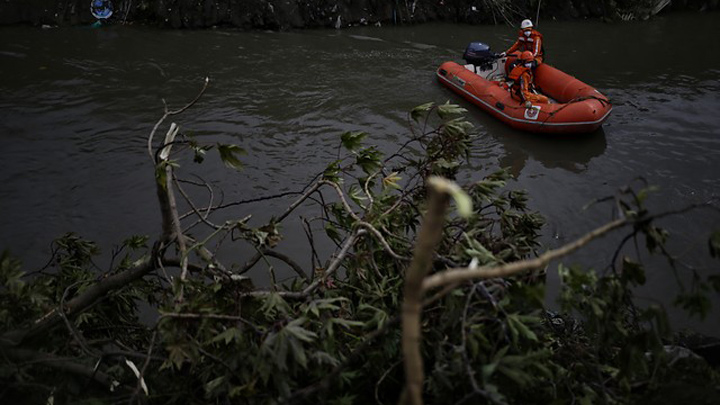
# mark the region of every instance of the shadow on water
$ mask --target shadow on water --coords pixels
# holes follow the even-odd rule
[[[473,105],[460,100],[459,103],[468,109],[467,116],[476,127],[480,135],[487,138],[483,144],[494,144],[500,147],[496,149],[498,163],[500,167],[508,168],[513,177],[518,178],[527,165],[529,159],[539,162],[545,169],[563,169],[576,174],[585,172],[593,158],[602,156],[607,147],[606,133],[602,127],[596,131],[584,134],[554,135],[529,133],[513,129],[509,127]]]
[[[517,178],[524,168],[529,156],[541,163],[543,167],[550,169],[559,168],[575,173],[581,173],[586,171],[592,159],[602,155],[607,146],[604,130],[602,128],[592,133],[573,136],[548,136],[524,133],[515,131],[496,137],[505,145],[505,154],[499,158],[500,167],[509,167],[512,174]]]

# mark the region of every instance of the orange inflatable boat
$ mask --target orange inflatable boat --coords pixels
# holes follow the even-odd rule
[[[510,55],[506,58],[499,58],[489,52],[489,47],[480,43],[471,43],[464,57],[470,64],[462,65],[452,62],[445,62],[437,70],[436,74],[439,81],[460,95],[510,126],[517,129],[541,133],[585,133],[597,130],[609,116],[612,106],[607,98],[596,89],[569,75],[545,63],[541,64],[534,69],[535,86],[543,94],[550,98],[550,103],[535,103],[528,107],[516,96],[512,96],[505,83],[507,68],[516,60],[516,55]],[[482,58],[467,57],[473,45],[481,48]]]

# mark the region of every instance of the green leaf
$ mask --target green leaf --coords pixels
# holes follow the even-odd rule
[[[330,181],[334,183],[339,183],[340,181],[339,172],[340,174],[340,166],[341,160],[336,160],[328,165],[325,169],[323,173],[323,179]]]
[[[341,303],[345,301],[350,301],[344,297],[338,297],[336,298],[322,299],[318,299],[310,302],[303,310],[304,314],[310,313],[316,316],[314,317],[319,317],[321,311],[335,311],[340,310],[341,307],[335,303]]]
[[[218,144],[218,151],[222,160],[227,167],[233,169],[238,170],[242,169],[243,165],[241,161],[237,158],[236,154],[246,154],[245,150],[236,145],[228,144]]]
[[[445,119],[452,115],[458,115],[467,112],[467,110],[455,104],[451,104],[448,100],[445,104],[438,106],[437,111],[438,116],[442,119]]]
[[[146,235],[135,235],[123,241],[123,244],[129,248],[134,249],[147,248],[147,243],[150,237]]]
[[[391,188],[398,189],[402,188],[396,183],[402,178],[398,176],[398,172],[392,172],[387,176],[382,179],[382,184],[384,189]]]
[[[538,341],[537,335],[524,323],[521,320],[518,316],[518,314],[509,314],[507,317],[508,321],[508,325],[513,333],[533,341]]]
[[[711,235],[708,241],[708,245],[709,247],[711,257],[715,258],[720,257],[720,231],[716,231],[711,234]]]
[[[469,130],[473,128],[473,125],[468,121],[466,121],[462,118],[455,118],[457,119],[450,120],[445,123],[443,127],[443,133],[449,136],[456,138],[462,137],[466,135]]]
[[[495,362],[481,366],[481,373],[484,381],[488,381],[492,375],[493,375],[496,370],[499,363]]]
[[[436,176],[428,177],[427,183],[439,192],[443,193],[447,193],[454,199],[459,215],[464,218],[469,218],[473,212],[473,205],[472,200],[462,188],[452,181]]]
[[[160,369],[166,368],[170,365],[172,365],[178,370],[180,370],[184,361],[189,357],[181,345],[171,345],[166,348],[166,350],[168,353],[168,359],[163,365]]]
[[[275,293],[270,293],[265,299],[261,310],[267,318],[272,318],[279,312],[283,314],[287,313],[289,307],[286,301],[279,294]]]
[[[636,285],[644,285],[646,281],[645,272],[643,266],[639,263],[634,261],[627,256],[623,258],[622,277],[626,280]]]
[[[654,186],[650,186],[639,191],[637,195],[637,200],[641,203],[645,201],[649,193],[654,192],[658,190],[658,187]]]
[[[370,147],[357,152],[356,158],[356,162],[362,169],[365,173],[369,175],[375,173],[381,165],[381,158],[382,154],[374,147]]]
[[[677,296],[674,302],[675,305],[680,307],[688,312],[692,316],[698,315],[703,320],[710,311],[711,305],[710,299],[706,295],[701,292],[695,292],[693,293],[682,293]]]
[[[194,156],[193,161],[200,164],[204,161],[205,155],[207,151],[214,147],[211,145],[200,145],[194,140],[189,141],[190,148],[194,151]]]
[[[716,292],[720,293],[720,275],[710,275],[712,276],[708,276],[708,281],[715,291]]]
[[[338,359],[327,353],[322,351],[315,351],[311,356],[312,359],[316,361],[318,365],[327,364],[334,367],[341,363]]]
[[[425,115],[426,115],[428,111],[432,108],[434,104],[433,102],[429,102],[418,106],[414,108],[413,109],[410,114],[412,119],[416,121],[417,122]]]
[[[167,187],[167,171],[166,169],[168,166],[175,169],[180,167],[175,161],[169,160],[164,160],[156,165],[155,172],[155,176],[157,184],[161,186],[164,191]]]
[[[353,183],[348,191],[348,193],[352,201],[356,203],[359,206],[363,206],[363,202],[367,200],[368,199],[363,190],[359,189],[361,188],[354,184]]]
[[[325,231],[329,238],[333,240],[338,242],[341,241],[341,236],[337,228],[333,224],[328,222],[325,226]]]
[[[211,396],[217,388],[221,386],[224,382],[225,380],[225,376],[221,376],[212,380],[205,384],[205,391],[206,395]]]
[[[7,250],[4,250],[0,258],[0,285],[4,285],[10,291],[15,295],[19,294],[25,284],[23,280],[21,279],[24,273],[21,270],[21,261],[11,256]]]
[[[669,234],[666,230],[656,227],[652,226],[647,229],[645,233],[646,239],[646,246],[649,252],[653,253],[658,246],[662,246],[667,240]]]
[[[441,158],[434,162],[434,165],[440,168],[449,170],[454,169],[460,166],[460,162],[456,161],[448,161],[444,158]]]
[[[300,340],[306,342],[313,342],[317,338],[317,334],[313,332],[303,328],[302,325],[306,322],[306,318],[299,318],[292,321],[285,326],[284,330],[291,335]]]
[[[355,321],[347,319],[341,318],[333,318],[329,320],[334,324],[340,325],[341,326],[346,329],[349,329],[353,327],[363,327],[364,323],[359,321]]]
[[[533,377],[519,368],[512,367],[501,364],[498,367],[498,371],[515,382],[521,389],[527,386],[533,381]]]
[[[376,307],[369,304],[363,303],[359,305],[358,310],[360,312],[367,310],[373,311],[373,317],[368,321],[367,326],[368,327],[375,325],[377,330],[378,329],[382,328],[389,319],[387,312],[382,309]]]
[[[364,132],[360,131],[352,132],[348,131],[341,135],[341,141],[343,146],[350,151],[354,151],[359,148],[362,144],[363,139],[368,135]]]
[[[356,395],[345,394],[341,396],[336,398],[335,398],[329,402],[329,405],[353,405],[356,403],[355,398],[356,400]]]
[[[242,333],[237,327],[232,327],[219,334],[214,338],[210,341],[213,343],[224,341],[225,345],[229,344],[232,341],[237,342],[242,339]]]
[[[471,257],[477,259],[479,265],[484,265],[498,262],[497,258],[477,240],[471,238],[467,233],[463,233],[463,234],[470,248],[465,249],[465,253]]]
[[[296,339],[289,339],[290,349],[291,347],[291,352],[296,363],[298,363],[303,369],[307,369],[307,355],[304,348],[300,342]]]

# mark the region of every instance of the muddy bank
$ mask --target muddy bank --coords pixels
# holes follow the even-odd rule
[[[437,21],[477,24],[503,23],[506,19],[516,22],[526,17],[534,17],[537,11],[538,0],[519,0],[502,6],[497,2],[474,0],[111,0],[113,15],[106,21],[112,24],[139,23],[171,28],[205,28],[217,26],[256,29],[282,30],[300,28],[342,28],[359,25],[407,24]],[[666,13],[679,10],[714,11],[719,9],[720,0],[675,0],[671,2],[660,0],[546,0],[541,2],[540,14],[542,18],[559,20],[593,18],[610,20],[645,19],[656,13]],[[90,0],[0,0],[0,25],[21,24],[46,25],[75,25],[90,24],[96,21],[90,11]]]

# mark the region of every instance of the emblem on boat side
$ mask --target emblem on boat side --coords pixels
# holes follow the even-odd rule
[[[464,87],[466,83],[464,80],[457,76],[454,76],[452,79],[452,81],[459,85],[460,87]]]
[[[525,109],[524,117],[531,120],[535,120],[538,118],[541,107],[532,105],[531,107]]]

